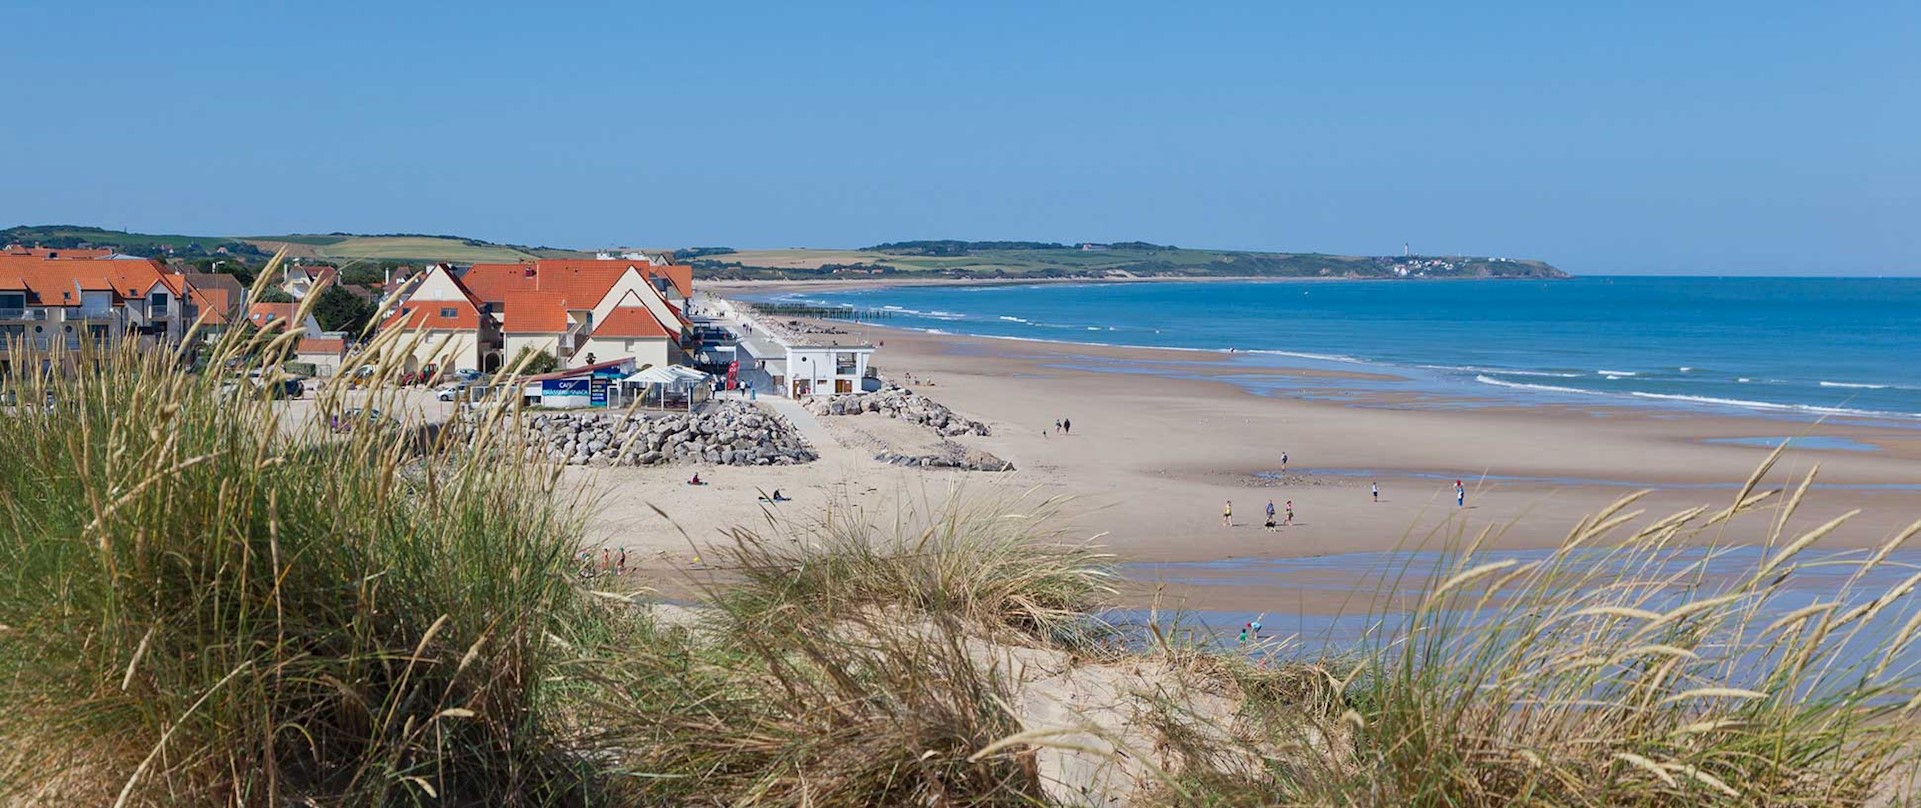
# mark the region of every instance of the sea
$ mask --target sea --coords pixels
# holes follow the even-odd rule
[[[782,292],[756,296],[763,301],[851,307],[881,316],[877,324],[936,332],[1035,340],[1231,352],[1240,366],[1302,366],[1390,375],[1396,382],[1344,386],[1476,401],[1615,404],[1867,421],[1921,427],[1921,279],[1584,276],[1566,280],[1408,281],[1325,280],[902,286]],[[1262,393],[1287,393],[1273,375],[1251,373],[1232,379]],[[1178,366],[1153,370],[1179,376]]]

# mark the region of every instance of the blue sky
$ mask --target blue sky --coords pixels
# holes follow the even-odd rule
[[[1830,7],[1770,2],[1349,4],[1296,2],[855,4],[761,3],[193,3],[178,8],[28,0],[1,11],[0,223],[74,223],[184,233],[430,232],[554,246],[849,246],[911,238],[1146,240],[1192,246],[1378,254],[1400,251],[1539,257],[1579,273],[1921,274],[1910,243],[1921,213],[1921,3],[1867,2]]]

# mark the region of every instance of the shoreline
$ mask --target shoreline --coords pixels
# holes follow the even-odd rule
[[[1824,405],[1658,393],[1617,392],[1488,378],[1486,374],[1536,376],[1534,371],[1519,369],[1417,365],[1361,357],[1264,348],[1248,349],[1149,345],[950,331],[945,329],[790,316],[811,325],[1066,346],[1078,349],[1115,348],[1134,351],[1161,351],[1225,357],[1266,357],[1351,366],[1361,369],[1328,370],[1285,365],[1241,368],[1242,374],[1302,376],[1320,373],[1341,377],[1433,385],[1462,386],[1465,380],[1445,378],[1438,370],[1474,371],[1476,384],[1493,389],[1466,388],[1474,392],[1419,390],[1410,392],[1433,393],[1458,401],[1474,400],[1488,406],[1529,406],[1602,407],[1668,413],[1725,415],[1805,425],[1837,418],[1863,426],[1921,430],[1921,412],[1861,409]],[[897,285],[889,282],[864,280],[792,282],[803,285],[840,284],[840,288],[881,289]],[[1270,279],[1217,278],[1221,281],[1291,281],[1388,280],[1328,278]],[[768,285],[736,290],[750,294],[783,291],[787,282],[761,282]],[[916,284],[973,286],[992,285],[969,280],[948,284]],[[1420,279],[1454,281],[1477,279]]]
[[[1634,525],[1699,506],[1723,507],[1771,450],[1708,440],[1805,433],[1875,444],[1880,452],[1791,448],[1761,486],[1786,492],[1818,464],[1821,470],[1813,491],[1787,527],[1802,532],[1856,508],[1863,510],[1816,546],[1830,548],[1876,547],[1921,513],[1921,431],[1836,423],[1792,424],[1773,418],[1596,406],[1525,405],[1449,408],[1372,393],[1367,404],[1251,392],[1227,377],[1242,373],[1227,352],[1087,345],[928,333],[834,321],[846,339],[881,345],[874,362],[882,374],[948,407],[992,426],[992,435],[950,439],[1014,463],[1014,471],[995,473],[900,467],[875,460],[878,446],[934,440],[930,434],[878,415],[816,417],[833,444],[806,466],[702,469],[711,485],[690,489],[677,474],[639,468],[566,472],[605,504],[589,533],[595,539],[642,549],[637,567],[687,567],[736,526],[803,539],[829,504],[858,517],[886,521],[903,508],[925,513],[948,499],[1010,501],[1023,496],[1069,500],[1066,537],[1096,540],[1126,564],[1279,559],[1420,549],[1482,536],[1490,550],[1557,547],[1579,520],[1646,486]],[[1123,591],[1123,604],[1139,606],[1165,595],[1177,607],[1285,611],[1304,607],[1274,583],[1225,580],[1204,584],[1134,581]],[[1777,514],[1764,510],[1699,540],[1738,543],[1759,541]],[[1261,512],[1269,499],[1296,504],[1297,521],[1272,533],[1262,529]],[[1346,389],[1365,382],[1334,375],[1300,376],[1315,389]],[[781,488],[794,502],[767,509],[756,492]],[[1468,490],[1466,507],[1456,507],[1451,488],[1457,477]],[[1282,453],[1290,453],[1289,474],[1270,479]],[[1222,528],[1221,509],[1233,500],[1235,527]],[[1055,434],[1053,421],[1070,417],[1072,434]],[[1183,379],[1160,375],[1165,366],[1179,366]]]
[[[1124,284],[1189,282],[1204,283],[1233,282],[1318,283],[1343,281],[1393,283],[1454,283],[1468,281],[1565,281],[1577,276],[1530,278],[1521,277],[1443,278],[1326,277],[1321,276],[1144,276],[1122,277],[940,278],[843,278],[758,280],[744,279],[736,280],[696,279],[704,290],[714,292],[786,291],[791,288],[870,289],[907,286],[958,286],[1010,286],[1069,283],[1088,284]]]

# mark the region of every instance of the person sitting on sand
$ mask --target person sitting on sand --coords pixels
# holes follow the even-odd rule
[[[701,480],[700,476],[697,471],[692,476],[688,482],[689,485],[698,486],[707,484]]]

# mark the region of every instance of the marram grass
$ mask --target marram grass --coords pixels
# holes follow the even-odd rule
[[[203,373],[182,370],[183,357],[126,344],[49,358],[53,371],[6,379],[18,400],[0,422],[0,693],[0,801],[46,804],[542,804],[578,800],[595,786],[550,715],[550,679],[574,653],[555,639],[574,629],[581,612],[567,576],[574,533],[540,470],[460,450],[455,440],[425,439],[406,423],[335,433],[322,418],[295,424],[241,375],[286,349],[283,337],[234,333],[206,350]],[[345,405],[335,393],[316,406],[339,415]]]

